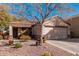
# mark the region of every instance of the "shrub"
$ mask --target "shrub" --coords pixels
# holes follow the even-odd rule
[[[15,48],[21,48],[22,46],[22,44],[20,43],[16,43],[14,47]]]
[[[28,35],[21,35],[20,37],[21,41],[26,41],[31,40],[31,37]]]
[[[46,52],[43,52],[42,56],[51,56],[51,53],[48,51],[44,51]]]

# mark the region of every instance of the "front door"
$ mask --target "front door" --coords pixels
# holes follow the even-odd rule
[[[18,36],[18,28],[17,27],[13,27],[13,38],[17,38]]]

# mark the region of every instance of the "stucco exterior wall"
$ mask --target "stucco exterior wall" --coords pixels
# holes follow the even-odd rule
[[[41,35],[41,25],[36,25],[32,27],[32,35]]]
[[[43,24],[42,29],[42,36],[48,35],[47,34],[51,31],[53,31],[53,28],[51,27],[45,27]]]

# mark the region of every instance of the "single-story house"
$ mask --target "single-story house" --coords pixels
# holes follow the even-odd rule
[[[68,24],[65,22],[64,21],[61,17],[57,16],[54,16],[50,18],[50,20],[43,21],[45,22],[42,24],[39,23],[26,20],[20,21],[12,21],[9,26],[9,33],[10,39],[17,38],[20,34],[19,30],[24,30],[28,29],[29,31],[29,35],[32,36],[32,37],[37,39],[38,38],[43,37],[41,38],[54,39],[64,39],[68,38],[68,37],[70,34],[70,28],[69,24]]]
[[[64,39],[68,38],[68,37],[70,34],[70,27],[69,29],[70,26],[66,23],[64,22],[62,18],[58,16],[55,16],[53,17],[49,20],[46,21],[42,24],[37,24],[33,26],[32,31],[32,36],[33,34],[36,38],[42,36],[43,38],[46,37],[48,39]]]
[[[70,17],[66,19],[66,22],[70,24],[70,31],[71,37],[75,38],[79,38],[79,15],[75,15],[75,16]]]

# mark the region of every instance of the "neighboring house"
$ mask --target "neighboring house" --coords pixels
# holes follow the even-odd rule
[[[70,24],[70,29],[71,37],[77,38],[78,37],[79,39],[79,15],[78,15],[71,17],[67,19],[66,18],[66,22]]]
[[[58,16],[55,16],[53,17],[49,20],[45,21],[41,26],[41,24],[37,24],[33,26],[32,30],[32,34],[36,37],[42,36],[43,38],[46,37],[48,39],[64,39],[68,38],[68,35],[70,35],[69,25],[68,24],[64,22],[62,18]]]

